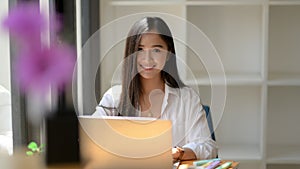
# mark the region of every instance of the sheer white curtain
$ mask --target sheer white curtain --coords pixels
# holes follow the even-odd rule
[[[3,30],[0,26],[0,49],[1,53],[0,72],[0,154],[3,153],[7,154],[12,154],[13,149],[12,130],[12,123],[11,104],[10,73],[10,65],[9,36],[5,30]],[[9,4],[8,0],[1,0],[0,3],[0,20],[7,15],[8,11],[8,4]]]
[[[2,153],[11,155],[13,151],[12,128],[12,123],[11,104],[11,97],[10,93],[7,89],[0,85],[0,154]]]

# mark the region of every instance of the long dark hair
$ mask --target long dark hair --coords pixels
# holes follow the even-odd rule
[[[122,68],[122,92],[120,97],[120,101],[118,109],[123,116],[137,116],[137,110],[140,94],[142,93],[142,89],[140,80],[140,76],[137,70],[136,55],[141,38],[142,35],[150,31],[155,31],[164,41],[167,44],[169,56],[162,71],[161,72],[161,76],[164,82],[169,86],[175,88],[179,88],[185,86],[183,82],[179,78],[177,66],[176,61],[176,55],[175,51],[174,42],[171,32],[168,26],[161,18],[155,17],[145,17],[135,23],[130,30],[127,37],[126,42],[125,53]]]

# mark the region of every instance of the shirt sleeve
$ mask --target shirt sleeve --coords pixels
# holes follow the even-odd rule
[[[194,92],[192,92],[190,97],[191,99],[190,106],[189,104],[190,109],[187,114],[186,121],[186,144],[182,147],[184,148],[188,148],[194,151],[194,152],[197,157],[197,159],[206,159],[215,158],[217,155],[218,150],[216,142],[212,140],[206,117],[205,111],[200,101],[200,97]]]
[[[97,106],[95,112],[91,115],[94,116],[114,116],[119,102],[119,98],[121,93],[121,86],[114,86],[105,92],[101,100]]]

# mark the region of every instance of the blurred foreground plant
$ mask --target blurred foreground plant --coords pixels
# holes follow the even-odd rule
[[[40,11],[39,3],[27,2],[28,3],[23,2],[12,8],[7,17],[2,21],[2,26],[10,31],[11,37],[15,40],[17,49],[15,58],[13,61],[14,79],[19,85],[21,89],[24,93],[35,92],[33,93],[44,95],[50,87],[58,91],[62,91],[65,84],[71,81],[75,62],[75,50],[70,46],[58,41],[56,37],[60,27],[57,17],[50,15],[47,20],[47,16]],[[44,38],[49,32],[49,42]]]
[[[32,141],[32,142],[29,143],[27,147],[29,149],[26,153],[27,156],[31,156],[35,154],[39,154],[43,152],[45,147],[44,143],[43,145],[42,143],[39,147],[37,143]]]
[[[15,43],[16,54],[13,58],[12,63],[13,74],[12,78],[18,85],[20,89],[28,97],[28,116],[32,123],[39,124],[46,115],[48,113],[54,112],[53,107],[49,106],[49,96],[46,95],[51,91],[51,96],[55,92],[59,94],[72,79],[76,56],[75,50],[69,45],[58,40],[57,36],[60,26],[59,22],[56,16],[52,15],[48,16],[41,11],[38,3],[32,2],[20,2],[10,10],[7,17],[2,22],[2,26],[9,31],[12,39]],[[49,14],[53,13],[51,10]]]

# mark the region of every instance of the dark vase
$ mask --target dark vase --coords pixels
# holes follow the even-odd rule
[[[59,109],[54,115],[46,119],[46,161],[47,165],[55,164],[70,163],[80,163],[79,143],[78,124],[78,120],[75,111],[71,109]]]

